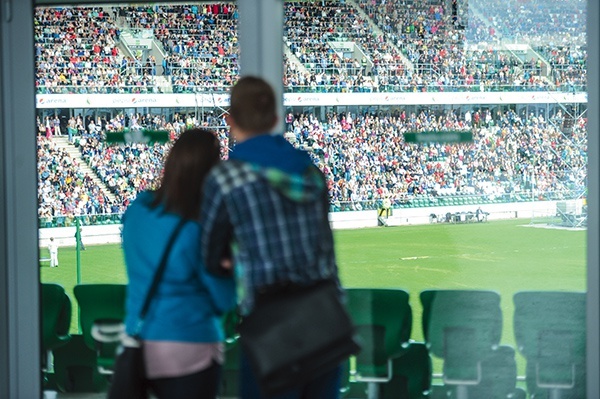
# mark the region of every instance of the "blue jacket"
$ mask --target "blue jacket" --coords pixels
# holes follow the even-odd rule
[[[206,272],[202,259],[199,243],[201,228],[200,224],[194,221],[189,221],[183,227],[172,248],[163,277],[152,301],[140,337],[149,340],[163,340],[185,342],[218,342],[224,339],[221,316],[236,305],[235,284],[234,278],[210,275]],[[143,302],[170,236],[180,219],[177,215],[165,213],[161,206],[153,209],[149,206],[152,200],[152,193],[143,191],[125,212],[122,235],[123,247],[129,282],[126,301],[126,327],[128,335],[134,334]]]

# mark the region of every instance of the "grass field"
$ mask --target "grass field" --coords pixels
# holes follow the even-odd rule
[[[457,289],[488,289],[501,293],[504,322],[502,343],[514,346],[512,323],[513,308],[511,295],[520,290],[549,290],[586,291],[586,232],[581,230],[550,229],[531,224],[527,219],[468,224],[436,224],[400,227],[374,228],[335,231],[336,249],[342,283],[347,287],[364,287],[401,288],[409,291],[413,313],[412,339],[422,342],[421,319],[421,308],[418,297],[420,290],[436,288]],[[114,282],[125,283],[126,279],[122,252],[119,245],[88,246],[80,255],[80,275],[82,283]],[[76,248],[59,248],[59,268],[49,268],[46,261],[41,268],[41,282],[60,282],[72,296],[72,287],[77,282]],[[519,374],[524,375],[523,361],[519,360]],[[77,331],[77,320],[74,316],[72,330]],[[46,250],[41,249],[41,258],[47,257]],[[434,368],[439,369],[439,362],[434,362]]]

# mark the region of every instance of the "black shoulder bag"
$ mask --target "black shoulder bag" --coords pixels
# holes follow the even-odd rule
[[[258,297],[253,310],[243,319],[239,328],[241,345],[249,359],[261,390],[268,396],[278,394],[309,382],[320,375],[332,370],[352,355],[360,351],[353,323],[345,307],[339,299],[339,292],[335,280],[324,280],[309,286],[290,285]]]
[[[142,341],[139,335],[151,301],[156,291],[165,269],[168,257],[174,242],[181,229],[186,222],[183,218],[176,227],[170,238],[145,299],[142,309],[140,313],[136,331],[132,337],[128,336],[124,338],[121,346],[121,350],[116,360],[114,373],[112,377],[111,385],[109,390],[108,399],[148,399],[149,397],[143,353]]]

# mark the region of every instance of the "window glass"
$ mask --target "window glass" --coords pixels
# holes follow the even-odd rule
[[[515,366],[514,395],[583,389],[578,367],[586,363],[573,330],[562,324],[537,331],[536,355],[573,360],[552,368],[522,347],[515,294],[523,291],[586,292],[587,171],[587,82],[586,1],[577,0],[425,0],[285,1],[284,10],[283,63],[285,138],[308,152],[327,177],[340,273],[345,288],[391,288],[409,291],[412,314],[410,340],[426,343],[436,392],[477,395],[484,379]],[[225,121],[229,89],[239,76],[238,10],[235,2],[193,3],[38,7],[35,11],[35,52],[40,260],[41,282],[62,284],[73,304],[69,333],[82,334],[72,286],[82,283],[127,283],[120,243],[121,214],[140,191],[156,188],[170,143],[186,128],[199,125],[216,131],[223,145],[223,160],[232,146]],[[491,291],[497,295],[500,327],[485,332],[493,342],[488,350],[461,345],[482,340],[475,325],[457,325],[467,308],[485,299],[463,299],[442,312],[452,319],[446,325],[432,314],[442,306],[422,292],[434,290]],[[169,140],[125,142],[115,132],[165,132]],[[349,389],[362,390],[359,358],[352,363]],[[585,308],[573,315],[572,324],[583,323]],[[569,355],[546,349],[563,342]]]

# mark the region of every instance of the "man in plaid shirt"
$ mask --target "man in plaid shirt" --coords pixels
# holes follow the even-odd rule
[[[333,279],[339,284],[333,237],[328,218],[328,193],[325,178],[306,152],[296,149],[281,135],[270,134],[277,121],[275,95],[268,83],[257,77],[242,77],[231,90],[230,109],[227,121],[236,144],[228,160],[215,166],[206,179],[201,215],[203,232],[202,245],[206,267],[214,274],[236,273],[240,278],[242,312],[251,312],[255,296],[288,284],[310,284],[320,280]],[[307,392],[318,395],[314,398],[335,398],[339,396],[339,368],[280,398],[298,398]],[[242,360],[242,398],[262,398],[251,372]]]

